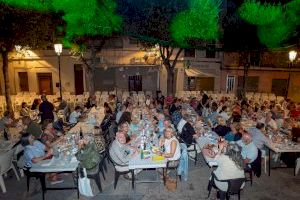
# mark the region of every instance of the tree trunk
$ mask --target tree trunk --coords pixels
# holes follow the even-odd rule
[[[88,66],[86,69],[86,80],[88,81],[86,81],[88,89],[90,95],[93,95],[95,91],[95,86],[94,73],[95,75],[94,70],[90,69],[89,68]]]
[[[170,65],[166,64],[164,66],[166,67],[167,73],[167,95],[169,96],[174,94],[174,72],[171,68]]]
[[[13,113],[13,109],[11,100],[10,91],[9,75],[8,66],[8,53],[7,51],[3,51],[1,52],[3,64],[3,71],[5,91],[6,107],[7,110],[11,112],[12,115]]]

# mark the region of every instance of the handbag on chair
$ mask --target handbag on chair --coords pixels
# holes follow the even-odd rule
[[[80,194],[85,196],[88,197],[92,197],[94,196],[92,190],[90,182],[90,180],[91,179],[87,178],[87,173],[85,168],[83,168],[83,177],[79,177],[78,182],[78,186]]]

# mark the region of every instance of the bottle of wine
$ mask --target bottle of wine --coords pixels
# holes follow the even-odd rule
[[[80,136],[80,139],[83,139],[83,133],[81,127],[80,128],[80,134],[79,132]]]

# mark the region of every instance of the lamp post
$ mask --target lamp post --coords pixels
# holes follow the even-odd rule
[[[61,72],[60,68],[61,68],[60,56],[62,52],[62,44],[54,44],[54,48],[56,55],[57,53],[58,58],[59,74],[59,85],[60,97],[62,100],[62,94],[61,79]]]
[[[293,61],[296,59],[297,53],[297,52],[293,50],[289,52],[289,61],[290,59],[289,68],[289,74],[287,82],[286,94],[285,96],[287,99],[288,95],[288,92],[290,84],[291,69],[293,65]]]

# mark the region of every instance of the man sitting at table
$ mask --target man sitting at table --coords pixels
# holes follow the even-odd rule
[[[195,131],[191,124],[185,120],[188,116],[184,116],[179,122],[177,126],[177,129],[180,137],[188,146],[191,145],[194,139],[194,138],[198,138],[199,136]]]
[[[243,160],[244,164],[249,166],[249,164],[250,164],[257,158],[258,154],[258,149],[255,145],[252,140],[252,138],[250,134],[246,132],[244,132],[241,140],[237,141],[237,144],[242,147],[241,155],[242,155]]]
[[[28,133],[23,133],[21,139],[21,143],[23,147],[24,145],[24,150],[25,168],[29,169],[31,168],[33,163],[37,163],[41,161],[49,158],[53,155],[53,151],[51,147],[50,149],[40,142],[34,139],[32,135]],[[63,182],[63,180],[55,173],[50,173],[52,174],[48,174],[48,180],[51,181],[51,184],[55,184]]]
[[[265,145],[269,145],[270,144],[270,140],[262,133],[265,131],[265,125],[263,123],[259,122],[258,122],[255,128],[251,128],[249,131],[249,132],[252,137],[253,142],[256,146],[258,148],[261,150],[264,150]]]
[[[80,106],[76,106],[74,111],[70,114],[69,119],[69,123],[72,124],[76,124],[78,121],[78,119],[81,115],[81,108]]]
[[[130,169],[128,168],[129,160],[132,158],[136,155],[138,154],[138,150],[127,145],[126,144],[126,138],[124,133],[122,132],[117,132],[116,134],[116,138],[113,142],[109,150],[109,152],[111,159],[115,162],[120,165],[128,165],[126,166],[115,166],[117,171],[124,172],[122,171],[127,171]],[[127,180],[129,178],[128,174],[124,176]]]
[[[29,116],[26,116],[22,118],[22,121],[25,126],[27,126],[26,131],[28,133],[33,136],[37,140],[41,138],[42,133],[43,133],[40,125],[33,121],[31,119]]]

